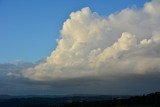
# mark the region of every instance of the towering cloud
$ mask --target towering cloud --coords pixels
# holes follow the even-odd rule
[[[71,13],[69,18],[64,22],[63,27],[61,31],[61,35],[58,41],[58,44],[56,48],[49,57],[47,57],[46,61],[31,68],[24,70],[22,76],[28,78],[32,80],[43,81],[58,81],[79,79],[80,80],[85,78],[96,79],[103,79],[105,82],[109,78],[128,75],[146,75],[154,73],[158,73],[160,70],[160,2],[157,0],[153,0],[152,2],[146,3],[142,9],[130,8],[125,9],[118,13],[112,14],[106,17],[101,16],[97,13],[91,11],[89,7],[84,8],[79,11]]]

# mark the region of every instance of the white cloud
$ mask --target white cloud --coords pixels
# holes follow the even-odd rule
[[[72,12],[69,19],[64,22],[63,27],[61,31],[61,36],[58,42],[57,48],[53,51],[51,55],[46,59],[46,61],[34,67],[28,69],[24,71],[22,75],[26,78],[33,80],[46,81],[53,81],[88,77],[91,78],[106,78],[112,75],[117,75],[121,74],[125,75],[132,74],[143,74],[155,72],[160,72],[160,20],[160,2],[157,0],[155,0],[148,3],[146,3],[142,9],[135,9],[129,8],[125,9],[118,13],[112,14],[107,17],[100,16],[97,12],[92,12],[88,7],[76,12]]]

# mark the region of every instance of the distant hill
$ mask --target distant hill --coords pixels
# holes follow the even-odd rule
[[[9,95],[0,95],[0,99],[8,99],[13,98]]]
[[[0,107],[160,107],[160,92],[155,92],[157,93],[152,93],[147,95],[139,96],[113,96],[101,95],[97,96],[91,95],[83,95],[63,96],[23,96],[19,97],[4,95],[0,95]]]
[[[130,98],[126,99],[120,99],[118,98],[111,100],[96,101],[90,102],[86,101],[82,102],[75,102],[67,104],[63,106],[60,107],[160,107],[160,92],[155,92],[157,93],[153,93],[141,96],[131,96]]]

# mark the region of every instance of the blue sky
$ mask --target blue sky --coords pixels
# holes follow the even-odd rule
[[[140,7],[142,7],[145,2],[150,0],[93,0],[0,0],[0,63],[2,63],[14,61],[19,60],[35,62],[50,55],[50,54],[54,49],[56,46],[56,39],[59,38],[59,32],[62,27],[63,23],[69,16],[71,12],[79,10],[84,7],[90,7],[92,11],[98,12],[101,15],[106,16],[114,12],[120,11],[121,10],[127,7],[131,7],[135,6],[139,8]]]

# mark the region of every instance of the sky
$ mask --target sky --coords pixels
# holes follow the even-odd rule
[[[0,94],[19,95],[62,95],[77,94],[128,95],[134,95],[160,91],[160,20],[160,0],[154,0],[150,1],[142,0],[122,0],[118,2],[113,0],[101,1],[94,1],[90,0],[69,2],[60,0],[56,1],[37,1],[21,0],[17,1],[1,0],[0,3],[0,50]]]
[[[122,1],[118,2],[115,0],[100,1],[94,0],[76,0],[72,1],[60,0],[46,0],[48,1],[42,0],[0,0],[0,56],[0,63],[11,62],[15,61],[20,60],[31,62],[36,62],[41,59],[46,58],[53,51],[57,44],[56,43],[56,39],[58,39],[60,34],[59,33],[62,27],[63,23],[68,17],[71,12],[79,10],[84,7],[89,7],[94,11],[95,11],[101,15],[107,16],[108,15],[114,12],[117,12],[127,7],[142,7],[143,5],[147,0],[120,0]]]

